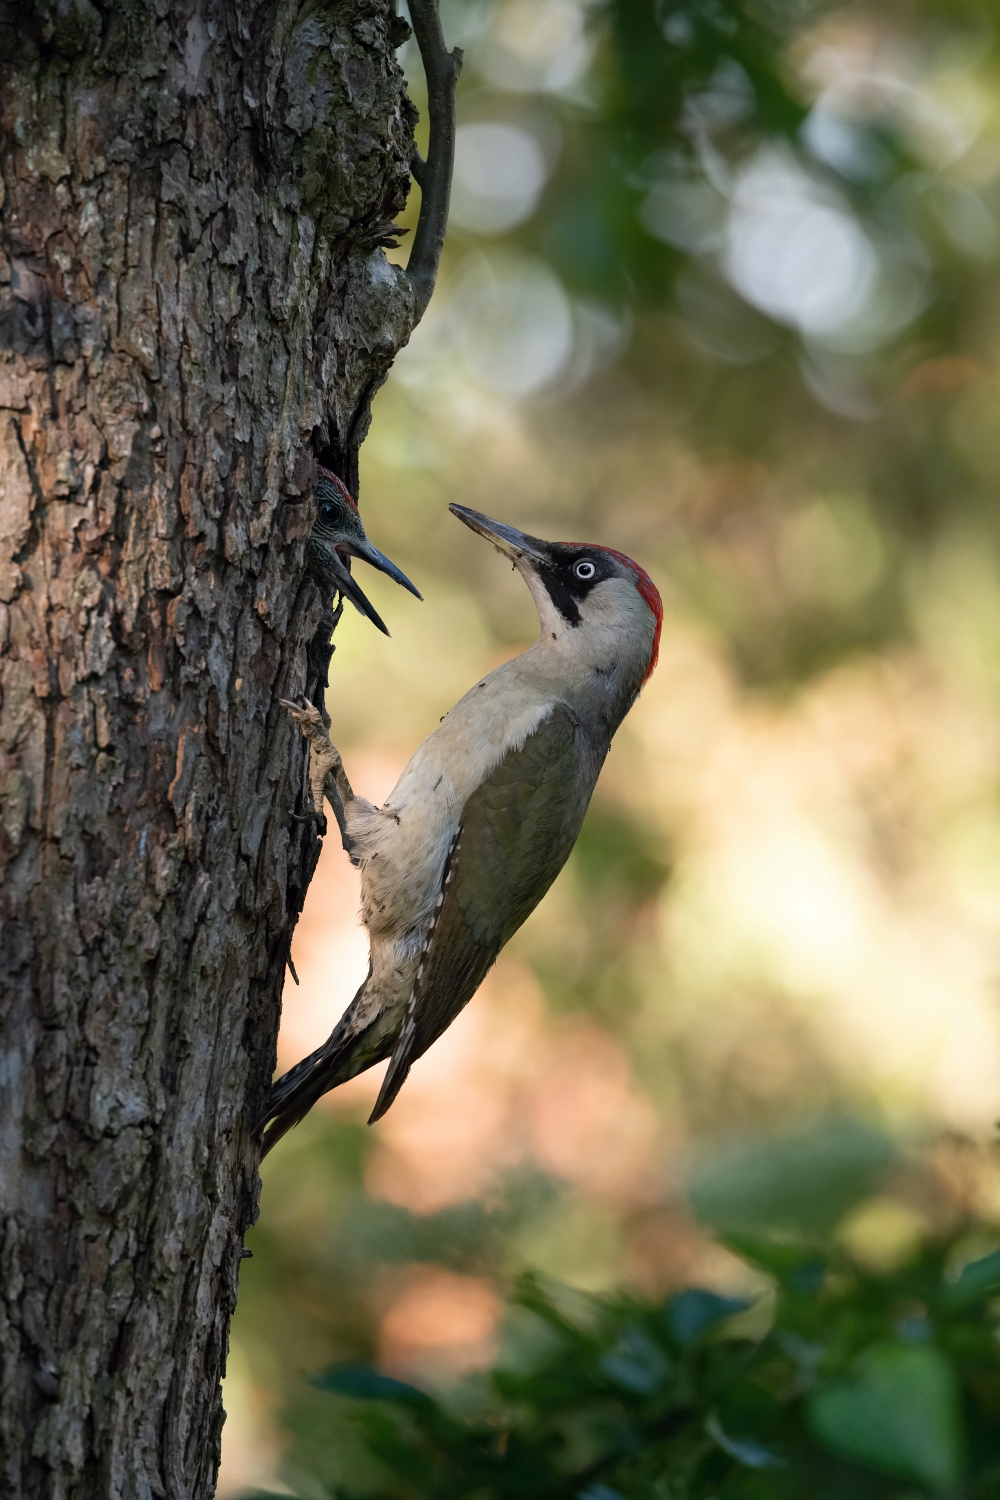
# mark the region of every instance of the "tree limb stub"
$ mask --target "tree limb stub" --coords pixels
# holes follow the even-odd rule
[[[456,135],[456,87],[463,60],[462,48],[446,48],[437,0],[409,0],[411,21],[426,76],[430,137],[426,161],[414,145],[409,169],[422,194],[418,223],[405,276],[413,293],[413,317],[400,346],[405,343],[427,308],[435,285],[447,227],[454,164]],[[317,460],[337,474],[356,498],[359,494],[358,452],[369,427],[372,400],[385,377],[385,370],[373,376],[359,401],[343,442],[319,445]],[[333,652],[332,636],[342,612],[342,600],[333,617],[326,609],[310,651],[310,674],[306,698],[323,712],[329,665]]]
[[[422,204],[407,273],[414,291],[414,326],[422,318],[434,289],[447,225],[455,154],[456,128],[455,92],[463,56],[461,48],[447,50],[436,0],[410,0],[411,21],[426,75],[430,137],[426,162],[415,151],[410,169],[422,192]]]
[[[426,162],[411,142],[408,173],[421,189],[421,205],[407,268],[388,265],[383,256],[378,267],[369,267],[369,300],[372,306],[368,319],[380,347],[366,386],[355,390],[351,407],[337,401],[316,426],[313,446],[317,461],[337,474],[356,498],[359,490],[358,452],[370,425],[372,400],[385,379],[397,351],[405,345],[426,310],[435,286],[447,226],[455,155],[456,129],[456,88],[463,57],[461,48],[446,48],[437,0],[411,0],[410,15],[426,78],[430,135]],[[380,226],[380,232],[396,228],[390,224]],[[378,247],[387,242],[381,237],[375,243]]]

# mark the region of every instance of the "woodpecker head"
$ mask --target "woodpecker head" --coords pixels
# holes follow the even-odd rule
[[[319,478],[315,488],[317,507],[316,521],[309,538],[307,553],[310,568],[330,587],[346,597],[385,634],[389,633],[383,621],[351,576],[349,561],[351,557],[361,558],[421,599],[422,595],[400,570],[368,540],[355,502],[339,478],[329,470],[318,466]]]
[[[568,657],[567,667],[615,680],[626,697],[634,697],[653,671],[657,661],[662,620],[662,600],[650,577],[637,563],[618,551],[590,544],[543,541],[465,507],[452,504],[449,509],[470,528],[487,538],[522,574],[538,609],[542,643],[550,642],[559,655]]]

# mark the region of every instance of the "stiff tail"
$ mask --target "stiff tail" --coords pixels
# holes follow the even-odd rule
[[[384,1036],[381,1015],[362,1031],[353,1031],[351,1021],[368,982],[367,978],[354,1000],[325,1043],[274,1082],[265,1111],[257,1125],[262,1134],[261,1160],[289,1130],[299,1123],[323,1094],[387,1057],[392,1052],[392,1036]]]

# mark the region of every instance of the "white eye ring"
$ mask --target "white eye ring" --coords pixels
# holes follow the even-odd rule
[[[592,579],[596,573],[596,567],[591,561],[584,560],[577,563],[574,568],[574,573],[577,578],[586,581]]]

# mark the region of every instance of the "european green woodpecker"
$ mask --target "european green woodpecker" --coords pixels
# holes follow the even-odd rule
[[[391,1061],[369,1122],[377,1121],[392,1104],[413,1062],[431,1046],[473,996],[504,946],[546,893],[575,844],[611,739],[656,665],[662,617],[661,596],[643,568],[619,552],[598,546],[544,541],[456,504],[450,510],[512,561],[534,597],[541,633],[531,648],[494,670],[472,687],[413,754],[385,805],[378,807],[355,795],[315,707],[288,705],[312,745],[311,783],[317,810],[325,793],[338,816],[346,850],[361,870],[362,917],[370,938],[370,973],[328,1040],[274,1084],[264,1120],[264,1152],[305,1115],[323,1093],[388,1057]]]
[[[421,599],[422,595],[404,574],[369,541],[354,500],[340,479],[330,470],[317,465],[319,478],[315,487],[317,509],[316,520],[307,545],[307,559],[310,569],[333,591],[339,592],[384,633],[389,634],[386,625],[351,575],[349,561],[353,556],[364,560]]]

